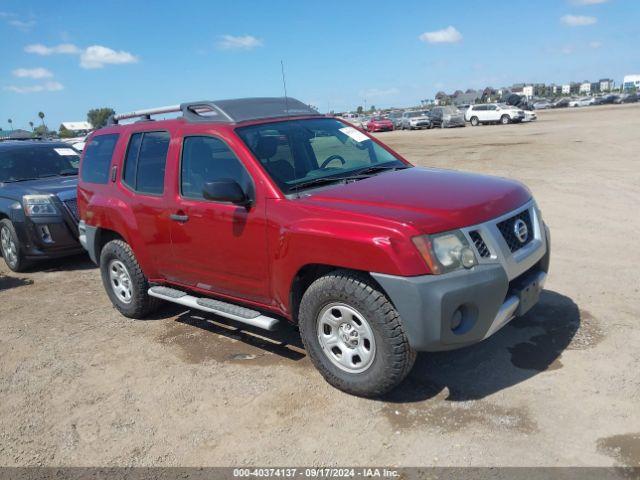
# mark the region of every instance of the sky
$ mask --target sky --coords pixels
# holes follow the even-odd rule
[[[280,61],[284,62],[288,95],[316,106],[321,112],[351,110],[360,105],[383,107],[414,105],[442,90],[448,92],[460,89],[508,86],[517,82],[563,83],[612,77],[620,85],[623,75],[640,73],[640,0],[543,0],[479,1],[399,0],[393,1],[325,0],[321,1],[281,0],[191,1],[53,1],[0,0],[0,128],[9,129],[8,118],[12,118],[14,128],[28,128],[29,121],[39,124],[38,112],[43,110],[48,127],[57,129],[61,121],[83,121],[89,108],[110,107],[120,112],[190,101],[257,96],[283,96]]]

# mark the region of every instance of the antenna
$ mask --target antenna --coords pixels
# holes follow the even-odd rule
[[[281,58],[281,72],[283,85],[285,101],[285,108],[287,115],[289,114],[288,105],[288,97],[287,92],[285,75],[284,66],[283,60]]]

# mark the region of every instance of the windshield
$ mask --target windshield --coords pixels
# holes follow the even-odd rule
[[[450,114],[456,114],[460,113],[458,109],[458,108],[451,106],[445,106],[447,107],[443,107],[443,113]]]
[[[77,175],[80,158],[77,151],[66,145],[30,145],[0,150],[0,182],[12,182],[42,178],[65,175]]]
[[[358,130],[334,119],[322,118],[279,122],[242,127],[235,130],[238,134],[285,194],[294,192],[301,188],[334,180],[339,181],[365,171],[406,166],[406,164]]]

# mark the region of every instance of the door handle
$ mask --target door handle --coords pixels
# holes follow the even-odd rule
[[[189,218],[189,216],[185,214],[170,214],[170,219],[178,222],[183,223],[187,222]]]

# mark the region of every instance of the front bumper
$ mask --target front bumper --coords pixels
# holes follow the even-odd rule
[[[387,294],[399,313],[410,345],[417,351],[436,351],[456,349],[476,343],[492,335],[514,318],[523,315],[537,303],[549,269],[550,255],[550,242],[548,230],[539,217],[539,210],[531,203],[524,208],[529,210],[535,224],[534,239],[519,251],[511,253],[499,235],[492,235],[493,227],[505,217],[463,230],[466,236],[469,231],[481,232],[491,256],[479,259],[479,264],[468,270],[458,270],[447,274],[406,277],[375,273],[371,274]],[[514,216],[512,211],[504,217]]]

